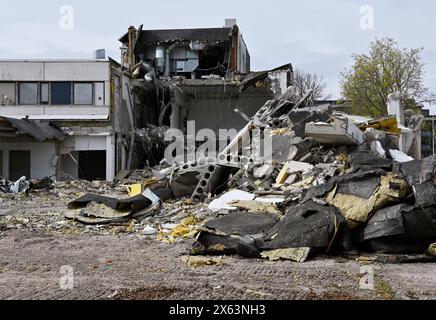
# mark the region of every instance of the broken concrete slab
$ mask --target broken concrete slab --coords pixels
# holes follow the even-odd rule
[[[310,108],[312,107],[294,109],[288,113],[288,115],[293,125],[293,129],[297,137],[305,137],[305,127],[307,123],[312,122],[323,122],[327,121],[331,116],[333,112],[333,109],[331,105],[323,105],[325,106],[320,106],[316,108]]]
[[[213,200],[209,205],[208,208],[214,212],[222,210],[236,210],[236,207],[227,204],[230,202],[236,200],[253,200],[255,197],[255,195],[244,191],[238,190],[232,190],[225,193],[218,198]]]
[[[271,137],[271,141],[272,145],[271,146],[272,152],[271,161],[278,163],[282,163],[288,160],[294,159],[298,152],[298,148],[294,145],[301,141],[301,139],[297,140],[293,139],[292,136],[287,134],[283,135],[273,134]]]
[[[346,118],[341,118],[335,117],[332,122],[317,122],[307,123],[305,129],[305,135],[311,137],[317,141],[324,144],[333,145],[359,145],[363,143],[365,138],[363,132],[350,120]]]
[[[265,164],[259,167],[255,166],[254,165],[253,172],[253,176],[256,178],[262,179],[269,178],[272,174],[274,170],[274,168],[272,165],[268,164]]]
[[[281,259],[286,260],[291,260],[297,262],[306,262],[309,257],[311,253],[312,249],[308,247],[305,247],[301,248],[294,248],[278,249],[266,251],[261,252],[261,257],[269,259],[271,261],[277,261]]]
[[[380,141],[373,141],[372,143],[371,141],[370,149],[371,153],[381,158],[385,158],[386,156],[386,152],[383,148]]]
[[[298,161],[287,161],[287,171],[289,175],[299,172],[303,173],[302,174],[306,173],[310,171],[315,167],[309,163],[302,162]]]
[[[415,160],[414,158],[409,156],[402,152],[398,150],[396,150],[390,149],[389,152],[390,155],[394,161],[401,163],[407,162]]]

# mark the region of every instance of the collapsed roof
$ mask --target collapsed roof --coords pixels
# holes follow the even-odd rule
[[[11,137],[15,137],[18,135],[28,135],[36,140],[41,142],[46,140],[55,139],[60,141],[64,139],[65,135],[61,130],[52,124],[48,122],[44,122],[39,120],[21,119],[9,118],[0,116],[0,137],[10,138]]]
[[[232,28],[224,28],[208,28],[186,29],[174,29],[152,30],[141,30],[138,37],[138,43],[152,43],[168,41],[173,41],[177,40],[181,41],[185,40],[194,41],[226,41],[230,37]],[[124,43],[128,41],[128,32],[119,39],[120,42]]]

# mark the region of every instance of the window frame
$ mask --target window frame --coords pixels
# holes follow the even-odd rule
[[[88,81],[78,81],[72,83],[72,99],[73,97],[72,104],[75,105],[80,106],[84,106],[95,105],[95,89],[94,82]],[[76,103],[75,98],[76,89],[75,86],[77,84],[86,84],[91,85],[91,102],[90,104],[86,103]]]
[[[18,82],[18,98],[17,105],[39,105],[40,89],[39,82],[35,81],[22,81]],[[21,100],[21,90],[22,92],[21,85],[23,84],[36,84],[36,103],[22,103]]]
[[[51,82],[44,81],[39,83],[39,105],[50,105],[51,103]],[[47,102],[44,101],[43,103],[42,98],[42,87],[43,85],[47,85]]]

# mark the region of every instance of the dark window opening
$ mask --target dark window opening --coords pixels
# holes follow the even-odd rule
[[[88,181],[99,180],[106,180],[106,151],[78,151],[79,157],[79,179],[90,180]]]
[[[54,105],[70,105],[71,103],[71,83],[67,82],[55,82],[51,83],[51,104]]]
[[[225,76],[226,72],[229,67],[228,62],[229,64],[228,57],[226,60],[226,49],[225,45],[217,45],[213,46],[206,47],[200,54],[199,66],[196,70],[197,75],[200,77],[203,75],[217,74],[215,75]]]
[[[31,150],[9,150],[9,180],[16,181],[22,176],[26,176],[26,178],[31,178],[30,174],[31,168]]]

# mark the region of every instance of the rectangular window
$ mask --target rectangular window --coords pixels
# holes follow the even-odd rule
[[[70,105],[71,103],[71,83],[67,82],[55,82],[51,83],[51,104],[54,105]]]
[[[15,100],[16,96],[15,95],[16,89],[16,84],[12,82],[0,82],[0,105],[4,106],[11,105],[15,105]]]
[[[74,104],[79,105],[92,105],[93,103],[93,84],[91,83],[74,83]]]
[[[34,105],[38,104],[38,83],[19,83],[19,104],[24,105]]]
[[[49,84],[47,83],[41,83],[40,96],[40,103],[43,104],[48,104],[49,102]]]

